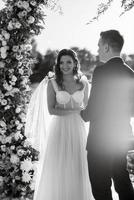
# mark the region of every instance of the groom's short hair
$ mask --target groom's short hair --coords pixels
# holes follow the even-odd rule
[[[102,39],[103,43],[105,43],[109,44],[109,45],[114,51],[119,52],[121,51],[124,43],[124,39],[123,36],[118,32],[120,31],[114,30],[107,30],[109,31],[104,31],[100,33],[100,35]]]

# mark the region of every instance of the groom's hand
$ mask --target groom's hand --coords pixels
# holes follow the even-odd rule
[[[85,122],[88,122],[89,120],[88,108],[86,106],[86,108],[81,110],[80,114],[82,118]]]

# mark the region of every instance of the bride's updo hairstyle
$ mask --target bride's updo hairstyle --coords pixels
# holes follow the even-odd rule
[[[80,66],[78,58],[76,52],[71,49],[62,49],[59,53],[57,57],[57,61],[55,67],[55,78],[58,85],[61,89],[64,89],[63,82],[63,74],[61,70],[60,69],[60,61],[62,56],[70,56],[73,60],[76,65],[73,70],[74,79],[78,82],[80,81],[82,73],[80,71]]]

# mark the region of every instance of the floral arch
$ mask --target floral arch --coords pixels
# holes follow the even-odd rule
[[[31,72],[30,68],[34,61],[31,55],[31,44],[30,44],[32,37],[39,34],[44,27],[43,26],[44,18],[45,14],[43,11],[43,6],[49,7],[52,9],[57,9],[57,0],[2,0],[5,2],[5,6],[0,12],[0,199],[15,199],[27,200],[32,199],[34,190],[35,164],[38,159],[39,152],[32,148],[32,147],[27,139],[24,134],[25,119],[26,111],[26,107],[30,97],[29,76]]]

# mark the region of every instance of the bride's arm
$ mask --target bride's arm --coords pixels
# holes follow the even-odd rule
[[[85,109],[88,103],[89,93],[89,89],[90,87],[88,81],[85,82],[84,96],[83,105],[84,103],[84,107]]]
[[[51,115],[55,115],[62,116],[67,115],[72,113],[77,112],[77,113],[81,111],[80,110],[66,109],[58,107],[56,107],[56,94],[52,85],[52,82],[50,81],[48,82],[47,91],[47,98],[48,110],[50,114]]]

